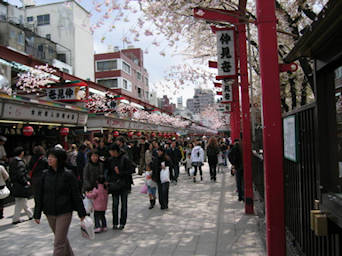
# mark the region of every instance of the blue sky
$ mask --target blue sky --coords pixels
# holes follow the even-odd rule
[[[165,93],[169,96],[173,97],[173,102],[176,102],[176,97],[183,96],[183,103],[185,106],[186,99],[192,97],[194,93],[193,85],[186,86],[186,89],[177,91],[163,91],[154,87],[159,82],[164,80],[164,77],[172,65],[176,65],[184,62],[183,57],[179,55],[175,55],[175,49],[169,47],[167,42],[163,36],[152,36],[148,37],[141,34],[140,41],[135,42],[131,36],[132,45],[137,48],[148,49],[148,54],[144,55],[145,68],[148,70],[150,78],[150,88],[155,89],[160,97]],[[128,18],[129,22],[125,22],[121,21],[113,23],[109,19],[104,21],[107,26],[96,30],[94,34],[94,49],[96,53],[108,52],[110,45],[113,49],[116,45],[121,49],[128,46],[127,44],[123,45],[123,37],[130,34],[129,29],[133,27],[140,14],[138,13],[134,16],[131,14]],[[93,23],[97,21],[100,15],[94,10],[91,1],[82,0],[80,1],[81,5],[93,14],[92,19]],[[36,0],[35,4],[46,4],[56,2],[61,2],[58,0]],[[9,3],[21,6],[20,0],[8,0]],[[155,38],[162,44],[158,47],[155,47],[152,43]],[[147,28],[149,28],[152,32],[156,32],[152,24],[148,24]],[[112,32],[109,32],[108,27],[110,25],[116,25]],[[160,55],[161,50],[167,53],[165,57]],[[106,38],[102,44],[101,40],[104,36]],[[138,26],[134,26],[138,29]]]

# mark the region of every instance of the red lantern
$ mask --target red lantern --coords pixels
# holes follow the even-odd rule
[[[131,131],[129,132],[128,133],[128,137],[132,137],[133,136],[133,132]]]
[[[142,135],[141,132],[137,132],[136,135],[136,136],[140,137]]]
[[[60,135],[63,136],[67,136],[69,133],[69,128],[64,127],[60,129]]]
[[[23,129],[23,135],[26,136],[32,136],[32,135],[34,131],[35,130],[31,127],[33,126],[25,126]]]
[[[163,134],[159,132],[158,135],[160,137],[164,136],[163,135]]]
[[[113,135],[114,137],[118,137],[119,136],[119,132],[118,131],[114,131]]]
[[[169,137],[168,136],[167,132],[166,134],[165,132],[163,136],[165,137],[163,138],[165,138]]]
[[[155,131],[154,133],[153,131],[151,134],[151,137],[155,137],[156,135]]]

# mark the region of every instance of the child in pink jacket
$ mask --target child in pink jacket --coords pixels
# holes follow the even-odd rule
[[[100,175],[97,180],[97,187],[96,187],[91,191],[86,193],[87,198],[92,199],[93,201],[94,212],[95,224],[95,233],[98,233],[107,231],[107,226],[106,222],[105,213],[107,208],[108,196],[108,192],[104,184],[105,180],[104,176]]]

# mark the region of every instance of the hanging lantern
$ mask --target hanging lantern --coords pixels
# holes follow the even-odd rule
[[[63,136],[67,136],[69,133],[69,128],[64,127],[60,129],[60,135]]]
[[[114,137],[118,137],[120,135],[118,131],[114,131],[113,135]]]
[[[26,136],[32,136],[34,131],[33,127],[31,126],[25,126],[23,129],[23,135]]]
[[[140,137],[142,135],[141,132],[137,132],[136,135],[136,136]]]
[[[163,135],[163,134],[159,132],[158,135],[160,137],[164,136]]]
[[[165,131],[164,136],[165,139],[166,137],[167,139],[168,135]]]
[[[132,137],[133,136],[133,132],[131,131],[129,132],[128,133],[128,137]]]
[[[154,133],[153,131],[151,134],[151,137],[155,137],[156,135],[155,131]]]

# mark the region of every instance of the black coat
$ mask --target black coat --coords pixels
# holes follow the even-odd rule
[[[217,147],[213,146],[209,146],[207,147],[207,151],[208,161],[209,165],[217,165],[218,161],[218,156],[220,149]]]
[[[11,192],[14,197],[27,198],[31,195],[31,191],[28,184],[29,177],[28,176],[28,172],[26,168],[25,162],[20,158],[18,157],[14,157],[16,158],[13,158],[9,165],[9,173],[10,177],[13,187],[13,191]]]
[[[243,168],[243,165],[242,152],[239,144],[238,143],[234,145],[228,154],[228,158],[231,164],[235,166],[239,170]]]
[[[95,163],[97,164],[94,163],[90,160],[86,165],[84,169],[83,178],[83,184],[82,191],[84,192],[92,190],[96,185],[96,182],[99,176],[104,174],[103,164],[101,162]]]
[[[41,184],[36,196],[35,200],[34,219],[41,219],[41,213],[43,212],[47,215],[58,216],[63,214],[72,212],[75,210],[77,211],[80,218],[86,216],[86,211],[85,211],[77,180],[75,176],[68,170],[64,168],[59,169],[55,171],[50,168],[45,170],[43,175]]]
[[[172,162],[165,159],[165,155],[161,155],[163,156],[153,156],[152,161],[152,180],[157,183],[160,183],[160,173],[162,169],[161,166],[162,162],[165,162],[165,166],[169,166],[170,168],[174,168],[174,166]]]
[[[124,189],[130,190],[131,188],[131,182],[132,168],[130,168],[133,164],[126,153],[122,152],[118,157],[113,157],[109,158],[107,166],[108,167],[108,171],[107,178],[108,182],[113,182],[118,180],[119,179],[123,180],[125,183]],[[117,174],[113,169],[117,166],[119,170],[119,174]]]
[[[173,149],[171,146],[167,151],[167,153],[171,159],[171,160],[174,165],[178,165],[181,160],[182,157],[181,152],[177,147]]]

